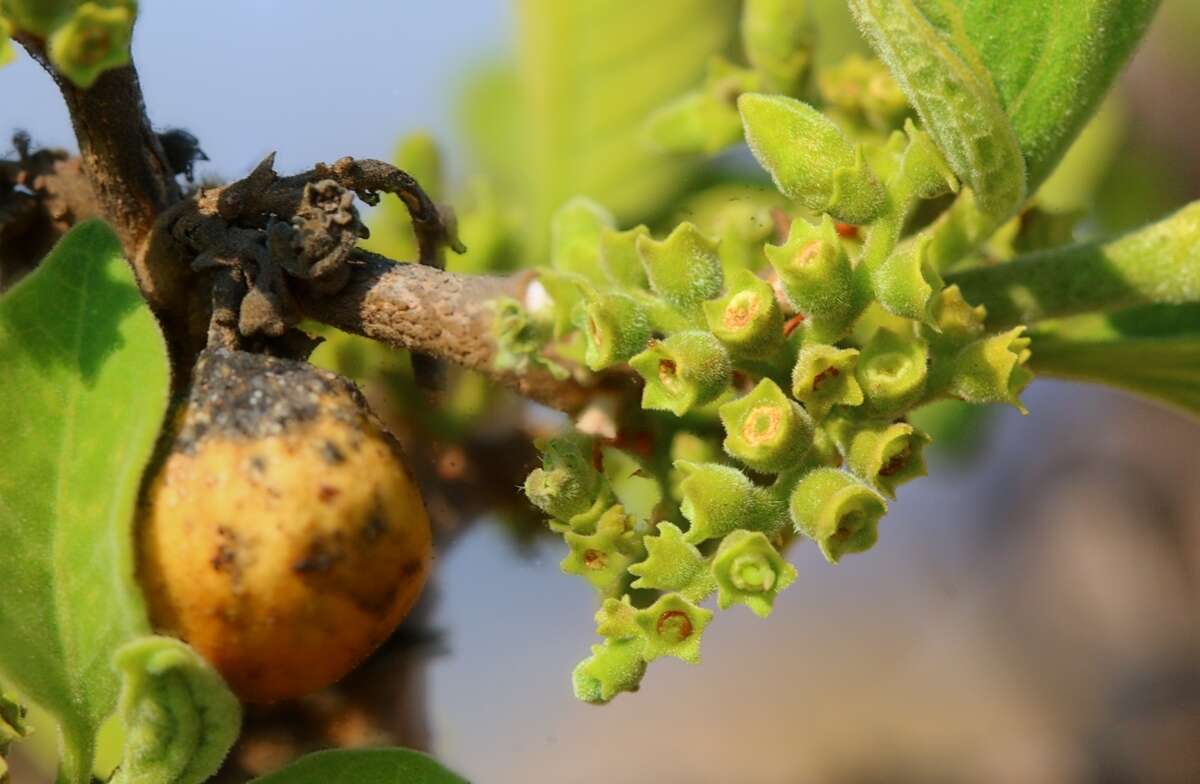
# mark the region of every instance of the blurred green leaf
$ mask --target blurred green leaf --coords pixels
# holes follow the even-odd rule
[[[119,681],[110,659],[120,643],[147,631],[144,607],[135,579],[131,529],[138,486],[165,415],[170,375],[165,346],[157,324],[140,297],[115,234],[101,221],[88,221],[70,231],[36,270],[0,300],[0,452],[5,460],[0,489],[0,671],[18,690],[51,712],[60,724],[64,742],[63,780],[88,782],[96,730],[114,707]]]
[[[277,772],[254,780],[252,784],[384,784],[466,784],[466,780],[448,771],[435,761],[423,753],[401,748],[381,748],[377,749],[322,751],[310,754]]]

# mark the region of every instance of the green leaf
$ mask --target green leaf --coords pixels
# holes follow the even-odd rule
[[[950,0],[850,0],[850,6],[868,39],[895,76],[933,140],[959,178],[972,188],[979,205],[986,214],[1006,217],[1015,211],[1025,197],[1025,166],[1018,140],[989,74],[964,27],[962,10]]]
[[[380,748],[355,750],[329,750],[312,753],[274,773],[254,780],[251,784],[333,784],[343,782],[357,784],[466,784],[466,780],[450,772],[430,757],[420,752],[401,748]]]
[[[115,235],[103,222],[89,220],[68,233],[37,269],[0,300],[0,454],[6,455],[0,478],[0,573],[0,671],[22,693],[52,713],[60,723],[64,742],[64,780],[87,782],[96,731],[115,705],[119,680],[110,660],[118,645],[147,631],[145,612],[135,579],[131,528],[139,483],[165,415],[170,372],[162,335],[140,297]]]
[[[1159,4],[1159,0],[954,0],[962,9],[964,30],[987,67],[1017,136],[1025,160],[1030,193],[1051,172],[1097,107],[1143,34]]]
[[[1032,352],[1029,365],[1037,374],[1109,385],[1156,400],[1200,418],[1200,304],[1156,305],[1133,308],[1113,314],[1094,314],[1042,323],[1030,332]]]

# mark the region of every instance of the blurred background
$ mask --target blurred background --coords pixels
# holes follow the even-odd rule
[[[414,449],[441,532],[438,570],[421,608],[382,651],[344,684],[298,704],[254,712],[223,780],[244,781],[313,746],[394,743],[421,747],[480,784],[528,782],[1200,782],[1200,423],[1106,389],[1039,380],[1026,392],[1027,417],[1009,409],[942,424],[945,446],[932,456],[929,477],[906,486],[886,519],[877,548],[831,569],[811,546],[791,549],[799,577],[766,623],[735,607],[707,632],[701,666],[656,662],[639,692],[593,708],[572,698],[569,673],[593,642],[594,598],[585,584],[558,572],[562,541],[543,535],[515,487],[536,456],[469,416],[485,393],[460,378],[455,398],[414,428],[412,404],[387,378],[406,372],[401,361],[334,337],[324,359],[360,376]],[[467,271],[501,270],[544,252],[548,211],[578,189],[598,197],[626,221],[660,218],[684,184],[746,166],[742,155],[646,164],[632,118],[696,84],[708,53],[726,48],[737,3],[718,0],[663,0],[661,4],[544,0],[460,0],[442,3],[328,3],[315,0],[212,0],[202,4],[144,0],[134,48],[153,121],[193,132],[211,159],[199,176],[229,180],[274,150],[283,173],[347,155],[393,159],[437,172],[406,133],[426,130],[443,150],[445,197],[459,207],[470,255],[450,262]],[[1043,204],[1074,217],[1074,237],[1104,237],[1152,220],[1200,196],[1200,3],[1165,0],[1150,34],[1072,158],[1072,173],[1048,184]],[[58,91],[34,63],[22,57],[0,73],[0,130],[27,129],[38,146],[74,146]],[[817,58],[862,48],[838,1],[818,2],[822,36]],[[380,247],[403,248],[405,225],[397,206],[384,204],[370,220]],[[15,784],[44,780],[29,758],[17,761]],[[523,410],[512,415],[550,427],[551,415]],[[514,401],[489,400],[486,410],[514,412]],[[469,425],[476,443],[455,445]],[[492,477],[489,493],[471,482]]]

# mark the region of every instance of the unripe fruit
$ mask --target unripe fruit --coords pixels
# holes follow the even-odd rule
[[[431,531],[419,491],[394,441],[382,430],[352,382],[303,363],[232,351],[208,350],[201,355],[187,399],[178,411],[161,459],[146,488],[138,519],[139,576],[154,626],[188,642],[218,669],[241,699],[251,702],[269,702],[304,695],[336,681],[387,638],[418,598],[432,562]]]

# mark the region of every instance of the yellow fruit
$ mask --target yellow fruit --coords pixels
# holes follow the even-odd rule
[[[418,598],[432,562],[431,532],[419,491],[394,440],[379,427],[353,383],[302,363],[241,352],[212,350],[202,353],[187,400],[177,413],[166,449],[145,491],[138,522],[139,577],[155,627],[188,642],[216,667],[244,701],[268,702],[300,696],[336,681],[386,639]]]

